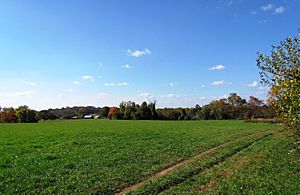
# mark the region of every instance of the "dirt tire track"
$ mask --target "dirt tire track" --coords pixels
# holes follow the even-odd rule
[[[165,190],[186,180],[186,179],[198,174],[224,161],[228,158],[238,153],[264,138],[269,136],[275,133],[274,131],[267,131],[269,132],[265,132],[253,133],[234,140],[224,143],[209,149],[194,156],[188,159],[182,161],[172,166],[166,168],[158,172],[152,176],[147,179],[144,180],[129,187],[125,188],[119,192],[114,193],[117,195],[126,194],[130,192],[134,191],[141,187],[145,184],[158,179],[163,176],[173,172],[177,170],[178,169],[185,167],[189,164],[198,160],[202,157],[217,150],[230,144],[238,141],[252,136],[256,137],[257,136],[258,138],[251,142],[243,146],[236,149],[232,152],[211,163],[209,163],[200,168],[197,169],[192,172],[185,177],[176,181],[176,182],[171,185],[165,186],[161,186],[160,189],[156,189],[155,192],[161,192]]]

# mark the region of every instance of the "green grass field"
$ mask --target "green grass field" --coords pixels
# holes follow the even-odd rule
[[[75,193],[88,193],[111,194],[121,192],[125,192],[128,187],[141,182],[143,183],[131,193],[161,193],[173,194],[188,193],[257,193],[261,194],[274,193],[299,194],[300,168],[299,147],[293,137],[288,132],[282,131],[282,126],[253,123],[244,123],[240,121],[146,121],[72,120],[68,121],[50,121],[33,124],[0,124],[0,194],[41,193],[58,193],[62,194]],[[149,179],[169,167],[175,166],[183,162],[185,165],[157,178]]]

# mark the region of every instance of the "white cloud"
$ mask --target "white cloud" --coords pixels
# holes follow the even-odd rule
[[[256,87],[258,85],[257,81],[253,81],[252,83],[248,84],[248,87]]]
[[[104,86],[109,87],[116,87],[125,86],[129,86],[129,83],[125,82],[120,82],[122,83],[105,83]]]
[[[262,10],[265,11],[272,10],[274,8],[273,4],[269,3],[269,4],[262,6],[261,7]]]
[[[266,90],[266,91],[270,90],[270,87],[262,86],[261,86],[256,89],[261,90]]]
[[[128,48],[127,53],[128,55],[134,57],[138,58],[139,57],[143,56],[144,55],[150,55],[152,53],[149,49],[139,50],[135,50],[133,51],[129,49]]]
[[[137,103],[142,103],[144,101],[148,102],[152,102],[156,100],[155,99],[149,92],[141,91],[135,96],[133,97],[127,97],[126,99],[130,100],[128,101],[133,101]]]
[[[163,98],[179,98],[180,96],[181,95],[175,94],[169,93],[171,94],[167,94],[160,96]]]
[[[75,91],[73,88],[71,88],[67,90],[67,92],[71,92],[71,93]]]
[[[229,97],[229,95],[228,94],[224,94],[224,95],[220,97],[221,99],[225,98],[225,99]]]
[[[58,97],[63,97],[63,96],[62,92],[61,94],[58,94]]]
[[[34,86],[36,85],[36,83],[28,81],[24,81],[26,80],[23,81],[21,82],[27,85]]]
[[[121,66],[123,69],[130,69],[132,67],[130,65],[126,64],[125,64]]]
[[[216,86],[220,86],[224,85],[224,81],[222,80],[220,81],[215,81],[211,83],[211,85]]]
[[[210,70],[221,70],[225,69],[225,66],[221,64],[214,66],[209,69]]]
[[[107,93],[99,93],[95,96],[97,96],[97,98],[103,98],[109,96],[109,94]]]
[[[147,97],[147,98],[152,96],[147,92],[140,92],[142,93],[138,94],[138,97]]]
[[[36,91],[21,91],[23,92],[18,92],[8,93],[0,94],[0,96],[17,97],[20,96],[27,96],[25,97],[30,96],[36,93],[34,92]]]
[[[89,80],[90,82],[94,82],[94,80],[93,76],[87,75],[85,75],[81,77],[83,80]]]
[[[78,81],[73,81],[73,84],[76,85],[80,85],[82,84]]]
[[[282,6],[277,7],[275,10],[274,10],[276,14],[279,14],[284,12],[285,10],[286,9]]]
[[[258,12],[253,10],[249,13],[252,15],[256,15],[257,13]]]
[[[168,86],[169,85],[171,87],[173,87],[177,85],[177,82],[169,82]]]

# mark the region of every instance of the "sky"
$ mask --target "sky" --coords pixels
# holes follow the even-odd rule
[[[268,87],[260,85],[259,70],[256,66],[257,51],[270,54],[272,44],[276,45],[289,36],[295,37],[300,26],[300,0],[213,0],[209,1],[199,0],[83,0],[0,0],[0,107],[27,105],[37,110],[70,106],[109,106],[118,105],[122,101],[132,100],[138,103],[157,100],[157,107],[192,107],[197,104],[204,105],[215,99],[226,97],[233,92],[247,99],[251,95],[264,99],[267,97]]]

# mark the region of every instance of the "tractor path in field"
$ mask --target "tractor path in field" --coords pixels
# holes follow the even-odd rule
[[[230,157],[260,140],[267,136],[271,135],[276,132],[274,131],[269,131],[265,132],[262,132],[249,134],[247,135],[228,142],[219,145],[211,148],[196,155],[188,159],[182,161],[176,164],[166,168],[158,172],[154,175],[145,180],[144,180],[129,187],[125,188],[119,192],[114,193],[117,195],[126,194],[130,192],[134,191],[141,187],[145,184],[158,179],[161,177],[166,175],[186,166],[191,163],[201,159],[201,157],[202,157],[213,152],[230,144],[238,141],[252,136],[257,139],[234,151],[234,152],[227,155],[223,158],[222,159],[217,161],[210,166],[210,165],[204,168],[206,169],[210,168],[213,166],[219,163],[224,161],[225,158],[229,158]],[[199,169],[198,171],[199,173],[203,171],[203,169]],[[161,189],[161,191],[165,190],[166,189]]]

